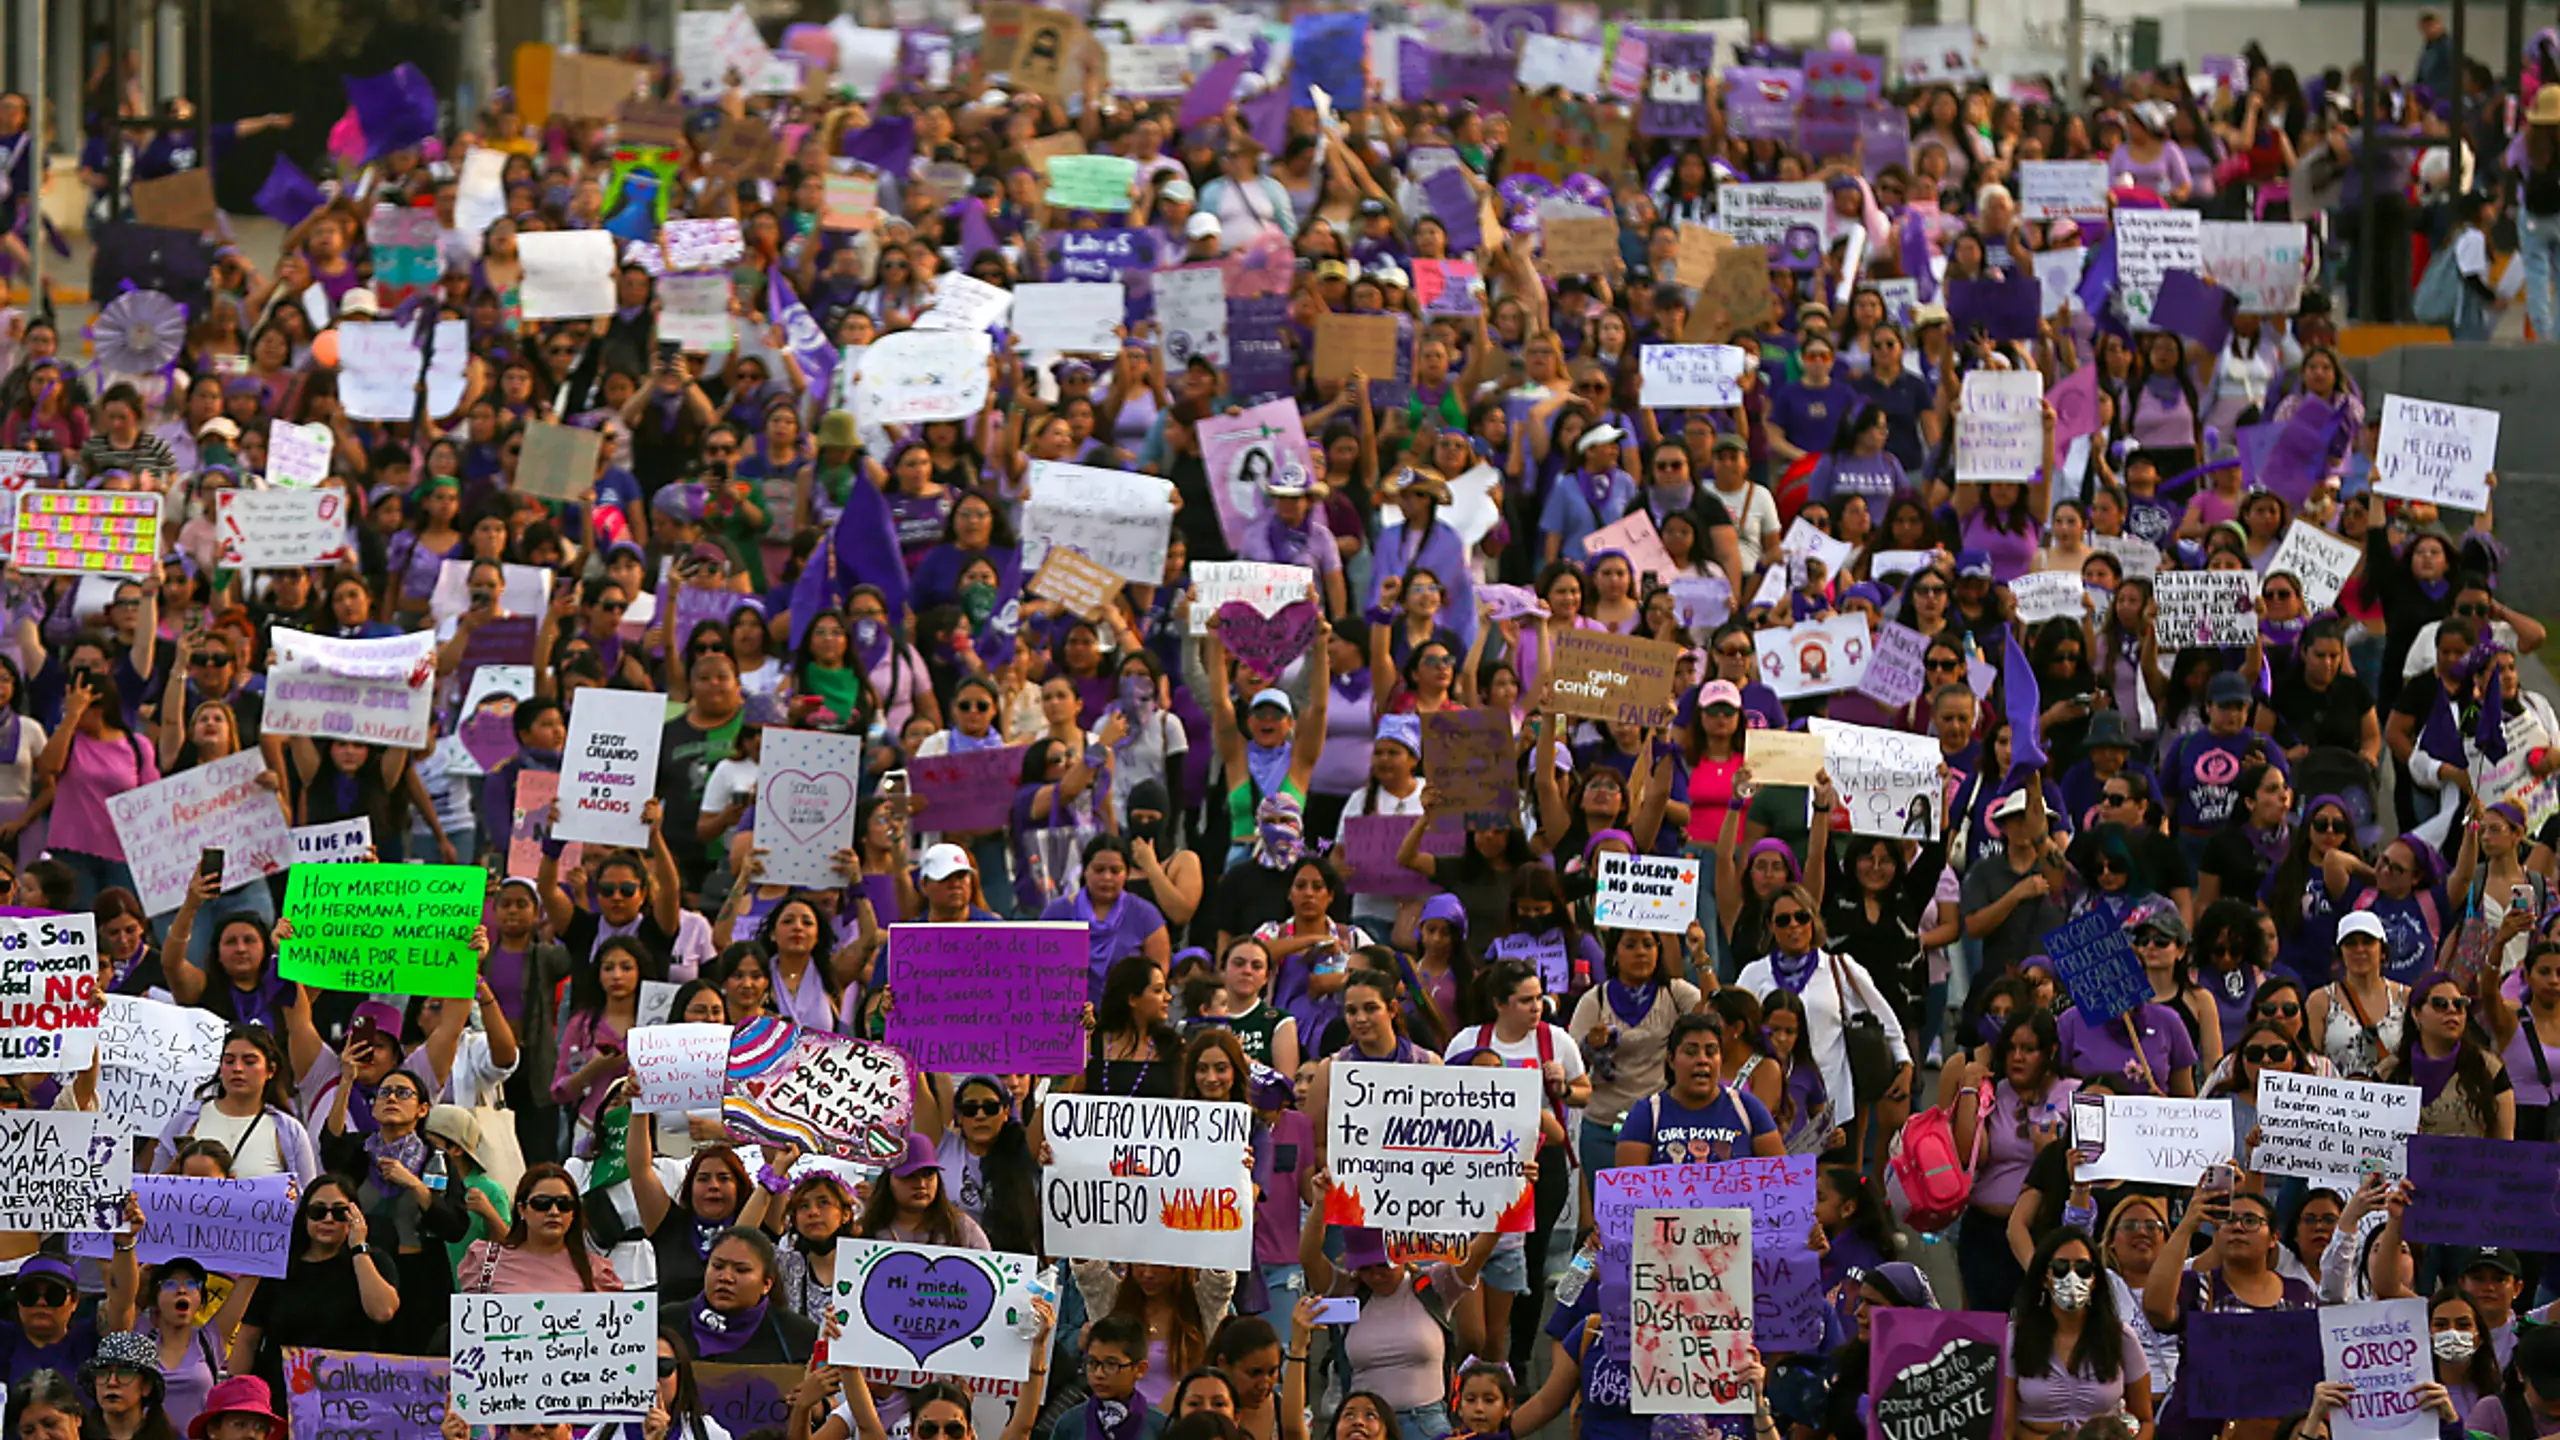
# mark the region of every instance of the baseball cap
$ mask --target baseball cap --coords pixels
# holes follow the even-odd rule
[[[1385,201],[1374,197],[1362,199],[1357,208],[1357,213],[1361,218],[1382,217],[1390,214],[1390,210]]]
[[[349,1029],[371,1028],[395,1042],[399,1040],[403,1030],[403,1014],[399,1008],[383,1001],[376,1000],[360,1003],[353,1009]]]
[[[974,870],[969,853],[960,846],[948,843],[935,845],[926,849],[919,866],[920,876],[928,883],[944,880],[958,873]]]
[[[2207,699],[2209,705],[2234,704],[2247,704],[2251,697],[2251,690],[2247,681],[2236,672],[2223,672],[2213,675],[2207,684]]]
[[[938,1149],[933,1141],[920,1134],[910,1131],[903,1156],[888,1171],[895,1178],[909,1178],[939,1167]]]
[[[2175,905],[2167,900],[2155,897],[2138,905],[2128,914],[2125,929],[2137,932],[2150,931],[2160,933],[2181,944],[2187,943],[2191,938],[2189,929]]]
[[[1159,199],[1165,202],[1188,204],[1196,203],[1196,189],[1187,179],[1174,179],[1165,183],[1159,190]]]
[[[1730,432],[1718,432],[1710,450],[1718,452],[1729,450],[1748,453],[1748,443],[1741,435]]]
[[[1733,682],[1719,679],[1707,682],[1698,692],[1698,706],[1702,711],[1722,704],[1740,710],[1742,701],[1740,690]]]
[[[1580,438],[1577,445],[1577,451],[1586,451],[1601,444],[1618,444],[1626,438],[1624,432],[1614,425],[1603,424],[1586,431]]]
[[[1987,551],[1976,549],[1965,549],[1956,556],[1956,571],[1958,578],[1974,578],[1989,579],[1994,578],[1993,563]]]
[[[2387,937],[2380,918],[2370,911],[2353,911],[2339,919],[2336,931],[2336,939],[2340,943],[2353,936],[2363,936],[2387,945]]]
[[[2462,1256],[2456,1273],[2465,1273],[2480,1269],[2494,1269],[2520,1279],[2524,1277],[2520,1258],[2511,1250],[2499,1246],[2472,1250]]]
[[[1222,237],[1222,225],[1216,215],[1205,211],[1193,214],[1185,223],[1185,239],[1196,240]]]
[[[197,433],[199,438],[210,435],[228,442],[236,442],[240,436],[239,426],[227,416],[215,416],[200,427]]]
[[[2027,792],[2023,789],[2013,792],[1996,803],[1989,818],[1996,822],[2023,815],[2027,811],[2029,800]]]
[[[1294,704],[1286,692],[1276,687],[1268,687],[1256,693],[1252,698],[1247,708],[1249,712],[1267,705],[1275,706],[1291,717],[1295,716]]]
[[[1349,269],[1341,260],[1326,259],[1318,262],[1314,271],[1315,278],[1319,280],[1338,280],[1347,282],[1351,277]]]
[[[359,286],[348,291],[339,303],[339,313],[342,317],[351,314],[375,315],[379,313],[380,305],[376,293],[370,288]]]

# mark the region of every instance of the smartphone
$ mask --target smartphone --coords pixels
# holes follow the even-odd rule
[[[200,853],[199,874],[217,879],[224,873],[226,861],[225,850],[208,847]]]
[[[1349,1325],[1359,1320],[1360,1302],[1357,1296],[1322,1297],[1316,1300],[1312,1317],[1313,1323]]]
[[[2520,883],[2511,887],[2508,905],[2508,909],[2531,916],[2535,913],[2534,897],[2534,888],[2528,883]]]
[[[2197,1195],[2200,1202],[2210,1199],[2227,1199],[2236,1189],[2238,1174],[2236,1166],[2226,1162],[2209,1167],[2198,1182]]]
[[[907,813],[905,802],[910,793],[908,772],[901,768],[884,772],[880,779],[878,793],[883,800],[891,803],[894,813],[902,817]]]
[[[663,371],[672,368],[678,361],[681,351],[679,343],[672,341],[659,341],[655,348],[655,363],[657,368]]]
[[[2104,1096],[2074,1093],[2071,1110],[2071,1135],[2075,1153],[2083,1163],[2094,1161],[2104,1151],[2106,1139]]]

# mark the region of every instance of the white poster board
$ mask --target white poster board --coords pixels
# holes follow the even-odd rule
[[[449,1297],[450,1403],[474,1426],[537,1425],[565,1421],[578,1425],[645,1419],[656,1402],[657,1295],[651,1290],[597,1293],[472,1294]]]
[[[1643,856],[1610,852],[1597,856],[1598,878],[1593,910],[1595,927],[1643,930],[1683,936],[1697,915],[1698,884],[1705,867],[1697,860],[1680,857]]]
[[[1076,549],[1096,564],[1131,583],[1152,585],[1162,583],[1174,508],[1174,489],[1168,480],[1142,474],[1035,459],[1031,466],[1022,545],[1023,574],[1034,574],[1054,544]]]
[[[1963,482],[2032,482],[2042,473],[2044,458],[2042,409],[2043,377],[2037,370],[1971,370],[1963,376],[1959,410],[1956,420],[1956,478]]]
[[[2489,493],[2487,476],[2495,468],[2500,415],[2492,410],[2391,395],[2385,398],[2380,440],[2374,463],[2374,489],[2382,495],[2423,501],[2475,512],[2487,507]]]
[[[645,849],[650,832],[641,812],[654,796],[666,708],[665,697],[649,692],[624,692],[592,687],[578,691],[573,700],[558,793],[558,819],[550,834],[559,839]]]
[[[1522,1162],[1536,1153],[1545,1082],[1537,1071],[1514,1067],[1442,1066],[1344,1061],[1332,1067],[1325,1117],[1332,1185],[1326,1200],[1329,1216],[1400,1231],[1477,1234],[1490,1230],[1526,1231],[1534,1199]]]
[[[1042,1105],[1043,1132],[1051,1148],[1051,1163],[1041,1171],[1043,1249],[1052,1256],[1236,1270],[1252,1265],[1254,1186],[1248,1167],[1251,1113],[1243,1104],[1053,1094]]]
[[[2104,1099],[2104,1125],[2097,1159],[2081,1161],[2076,1174],[2085,1181],[2114,1180],[2193,1186],[2205,1168],[2232,1160],[2234,1138],[2229,1099],[2197,1100],[2108,1094]]]

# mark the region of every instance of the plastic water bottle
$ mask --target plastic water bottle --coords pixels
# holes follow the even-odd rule
[[[1577,1251],[1556,1283],[1554,1293],[1559,1305],[1574,1305],[1596,1272],[1599,1244],[1596,1237],[1585,1242]]]
[[[1031,1298],[1055,1305],[1060,1293],[1054,1278],[1055,1267],[1043,1266],[1033,1271],[1027,1282],[1026,1287]],[[1042,1323],[1036,1308],[1026,1306],[1014,1321],[1013,1330],[1018,1337],[1026,1340],[1037,1339]]]

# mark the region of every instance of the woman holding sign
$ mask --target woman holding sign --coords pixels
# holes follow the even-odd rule
[[[2194,1202],[2187,1205],[2162,1250],[2171,1257],[2192,1253],[2203,1222],[2211,1219],[2216,1230],[2192,1269],[2155,1263],[2146,1281],[2141,1303],[2152,1325],[2163,1334],[2182,1335],[2187,1316],[2198,1313],[2226,1314],[2309,1309],[2320,1303],[2313,1286],[2274,1270],[2276,1212],[2272,1203],[2260,1193],[2227,1193],[2212,1199],[2199,1183]],[[2194,1417],[2196,1366],[2182,1366],[2160,1420],[2161,1435],[2178,1440],[2197,1440],[2219,1432],[2222,1423]]]
[[[2469,1025],[2472,1002],[2460,979],[2439,970],[2420,980],[2410,991],[2413,1024],[2405,1026],[2396,1051],[2385,1060],[2381,1074],[2386,1081],[2419,1086],[2422,1104],[2418,1134],[2514,1140],[2516,1101],[2513,1084],[2501,1060],[2481,1045]]]
[[[1492,1230],[1473,1235],[1457,1263],[1440,1261],[1420,1270],[1392,1259],[1382,1231],[1367,1227],[1347,1227],[1340,1261],[1326,1255],[1329,1175],[1321,1169],[1311,1176],[1312,1200],[1302,1232],[1299,1253],[1310,1297],[1350,1297],[1359,1300],[1357,1318],[1337,1332],[1337,1343],[1348,1368],[1346,1391],[1367,1391],[1383,1398],[1397,1412],[1394,1434],[1407,1440],[1438,1440],[1452,1431],[1444,1378],[1452,1310],[1478,1282],[1500,1236]],[[1525,1163],[1533,1187],[1539,1167],[1533,1158]]]
[[[1779,891],[1768,907],[1773,950],[1744,968],[1735,984],[1763,998],[1783,988],[1803,1002],[1807,1029],[1801,1043],[1817,1062],[1835,1106],[1833,1124],[1848,1128],[1852,1144],[1863,1146],[1861,1099],[1877,1110],[1884,1134],[1897,1134],[1908,1111],[1913,1064],[1899,1019],[1864,965],[1825,947],[1818,900],[1801,883]],[[1851,1061],[1850,1035],[1860,1015],[1873,1017],[1891,1070],[1868,1078],[1868,1093],[1861,1097]]]

